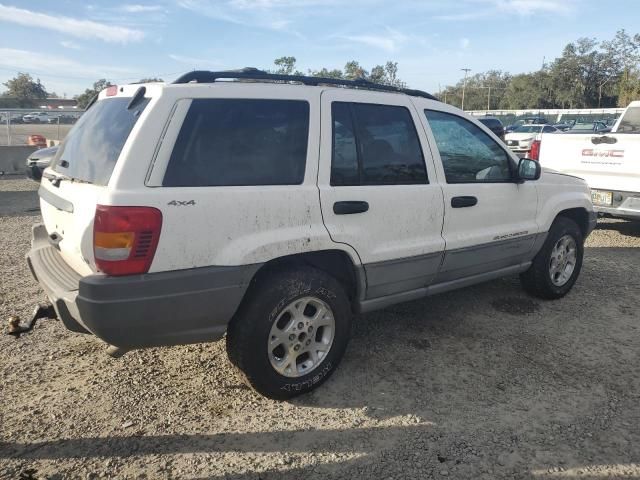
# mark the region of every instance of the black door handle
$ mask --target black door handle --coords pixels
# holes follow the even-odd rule
[[[369,206],[368,202],[364,201],[340,201],[334,203],[333,208],[334,214],[339,215],[363,213],[369,210]]]
[[[473,196],[458,196],[456,197],[452,197],[451,204],[452,208],[461,208],[475,206],[478,202],[477,197]]]

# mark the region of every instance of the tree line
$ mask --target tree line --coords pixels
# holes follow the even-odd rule
[[[475,74],[466,79],[460,79],[455,85],[444,88],[436,96],[452,105],[461,106],[463,89],[465,94],[464,106],[466,110],[502,109],[573,108],[626,107],[631,100],[640,99],[640,34],[631,35],[621,29],[611,40],[599,42],[594,38],[581,38],[566,45],[560,56],[543,65],[538,71],[513,75],[499,70],[492,70]]]
[[[586,108],[626,106],[630,101],[640,98],[640,34],[630,35],[624,30],[619,30],[613,39],[599,42],[594,38],[581,38],[566,45],[559,57],[543,65],[539,70],[530,73],[512,74],[499,70],[491,70],[475,74],[439,91],[436,96],[450,105],[462,106],[463,90],[465,98],[464,104],[465,110],[500,109]],[[368,70],[355,60],[348,61],[342,69],[338,68],[301,71],[297,66],[297,59],[291,55],[276,58],[269,72],[287,75],[304,75],[353,80],[361,78],[377,83],[399,87],[407,87],[398,75],[398,62],[388,61],[383,65],[376,65]],[[29,108],[37,106],[39,101],[56,95],[49,93],[39,79],[33,79],[28,73],[21,73],[4,83],[7,90],[0,95],[0,108]],[[98,92],[112,84],[108,79],[99,79],[89,88],[75,97],[79,108],[84,108]],[[158,78],[143,78],[138,82],[163,81]]]

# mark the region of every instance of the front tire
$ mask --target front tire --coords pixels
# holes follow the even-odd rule
[[[306,393],[318,387],[331,375],[338,365],[344,353],[350,336],[352,315],[348,298],[342,286],[335,278],[313,267],[302,265],[279,270],[261,275],[250,288],[242,305],[229,326],[226,339],[227,351],[231,363],[239,369],[247,384],[259,393],[269,398],[282,400]]]
[[[543,246],[534,259],[530,268],[520,275],[521,284],[528,293],[543,299],[557,299],[566,295],[574,285],[580,273],[584,254],[584,238],[582,232],[576,222],[566,217],[559,216],[553,223]]]

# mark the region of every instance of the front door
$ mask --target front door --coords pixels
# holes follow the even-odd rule
[[[437,166],[442,168],[445,215],[443,234],[447,252],[437,279],[438,283],[496,271],[518,265],[525,261],[532,250],[539,230],[536,220],[537,202],[537,189],[533,182],[518,183],[515,179],[517,165],[505,148],[480,127],[444,105],[437,108],[424,108],[428,133],[432,143]]]

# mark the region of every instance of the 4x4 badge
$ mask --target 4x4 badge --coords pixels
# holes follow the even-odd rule
[[[184,201],[173,200],[169,202],[168,203],[169,206],[193,206],[197,204],[194,200]]]

